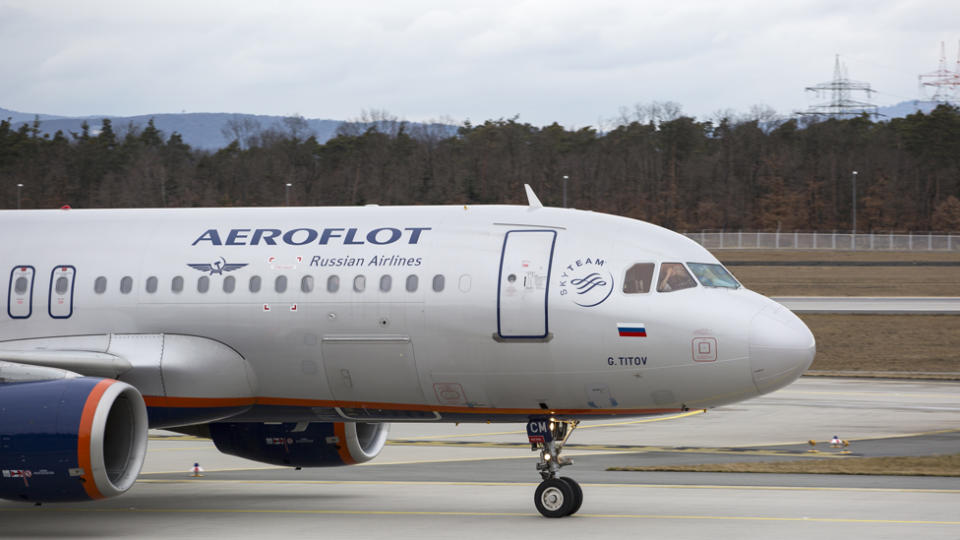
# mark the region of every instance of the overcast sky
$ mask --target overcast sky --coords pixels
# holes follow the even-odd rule
[[[836,52],[847,65],[850,77],[873,84],[876,104],[885,105],[919,97],[917,74],[936,70],[941,40],[946,41],[949,67],[955,66],[960,35],[960,0],[874,1],[713,1],[565,1],[342,0],[332,1],[94,1],[0,0],[0,107],[26,112],[68,115],[128,115],[173,112],[236,112],[341,119],[357,118],[364,109],[385,110],[407,120],[447,119],[479,121],[515,116],[538,125],[554,122],[577,128],[617,116],[619,109],[656,100],[680,102],[685,112],[705,119],[723,108],[744,112],[755,104],[765,104],[784,114],[818,102],[804,87],[831,79]]]

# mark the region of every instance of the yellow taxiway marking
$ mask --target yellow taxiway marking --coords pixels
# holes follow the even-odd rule
[[[426,464],[500,460],[521,459],[538,459],[538,454],[532,454],[527,455],[457,458],[425,460],[392,461],[380,462],[373,461],[354,465],[359,467],[370,466]],[[214,469],[205,469],[204,473],[272,470],[291,470],[290,466],[271,466],[267,467],[249,467]],[[574,449],[568,450],[567,454],[574,457],[580,456],[611,455],[629,453],[634,452],[629,450],[586,452],[579,452]],[[182,474],[185,470],[176,470],[172,471],[159,471],[141,472],[140,475]]]
[[[388,440],[386,445],[395,446],[421,446],[483,448],[525,448],[527,443],[462,442],[464,443],[438,441],[437,439],[444,439],[490,435],[524,434],[524,430],[510,432],[495,432],[449,435],[424,436],[410,439]],[[656,451],[671,452],[726,453],[749,455],[794,455],[770,449],[759,450],[755,453],[720,451],[708,447],[690,448],[679,448],[664,446],[576,445],[572,443],[567,447],[569,452],[579,449],[591,450],[602,449],[644,452]],[[948,433],[960,432],[960,429],[943,429],[923,432],[884,435],[853,439],[845,439],[851,442],[927,436]],[[192,450],[206,450],[215,448],[210,440],[188,436],[181,437],[150,437],[150,440],[169,441],[209,441],[209,447],[163,448],[151,447],[150,452]],[[670,417],[579,427],[582,429],[667,420],[703,413],[703,411],[695,411]],[[791,442],[778,442],[749,445],[733,445],[725,447],[738,449],[758,446],[767,447],[776,446],[807,445],[808,441],[793,441]],[[371,464],[387,464],[381,462]],[[409,462],[397,462],[404,464]]]
[[[802,453],[788,453],[769,451],[746,452],[742,451],[727,451],[707,449],[675,449],[667,447],[651,447],[605,448],[601,446],[567,448],[566,455],[573,457],[604,455],[629,454],[640,451],[663,452],[677,452],[711,454],[723,454],[752,456],[756,455],[799,458],[823,458],[844,459],[856,456],[823,453],[811,454],[806,452]],[[522,455],[498,456],[481,456],[461,458],[393,461],[373,461],[355,465],[361,467],[399,465],[411,465],[484,461],[523,459],[537,459],[538,455],[534,453]],[[214,469],[205,469],[205,473],[274,470],[289,470],[291,467],[277,466],[267,467],[249,467]],[[184,470],[158,471],[141,472],[139,475],[183,474]],[[490,448],[496,447],[477,442],[477,445],[451,445],[456,446]],[[500,447],[519,450],[523,447]],[[441,446],[445,444],[439,442],[430,446]]]
[[[48,506],[40,508],[0,508],[0,512],[36,512],[43,513],[52,512],[73,513],[78,512],[89,513],[148,513],[193,514],[322,515],[381,515],[404,516],[468,517],[539,517],[538,513],[505,512],[426,511],[357,510],[335,509],[273,509],[183,508],[98,508],[91,507],[69,508]],[[908,520],[881,519],[755,516],[690,515],[624,514],[597,514],[581,513],[569,519],[590,519],[690,520],[745,521],[869,524],[944,525],[960,525],[960,521]]]
[[[884,399],[885,401],[892,397],[915,397],[927,400],[934,397],[953,399],[960,398],[957,394],[941,394],[933,393],[929,394],[921,393],[880,391],[819,391],[786,389],[778,391],[778,394],[783,395],[789,394],[816,395],[860,396],[876,396]]]
[[[850,439],[851,441],[866,440],[874,440],[909,437],[917,437],[956,432],[960,432],[960,429],[953,428],[949,429],[946,429],[923,432],[904,434],[898,434],[886,435],[861,439]]]
[[[668,416],[627,421],[599,424],[581,425],[576,429],[587,429],[638,424],[663,421],[677,419],[705,413],[707,410],[696,410]],[[487,432],[460,434],[442,435],[433,435],[417,437],[412,437],[419,440],[427,440],[446,439],[462,437],[476,437],[500,435],[505,435],[526,434],[526,430],[517,430],[515,431]]]
[[[707,410],[696,410],[670,416],[610,423],[586,425],[582,425],[577,429],[588,429],[602,427],[607,427],[655,422],[676,419],[704,413]],[[440,439],[462,437],[525,434],[526,432],[522,430],[516,431],[490,432],[464,434],[442,435],[435,435],[415,437],[417,439]],[[152,436],[148,438],[151,440],[164,441],[199,441],[210,440],[193,436],[184,435],[180,436]]]
[[[706,413],[707,409],[700,409],[663,417],[650,418],[637,420],[617,422],[598,424],[592,424],[579,426],[579,429],[589,429],[603,427],[608,427],[656,422],[677,419]]]
[[[771,449],[744,451],[740,449],[762,446],[768,447],[775,446],[806,445],[808,441],[796,441],[749,445],[734,445],[721,448],[691,447],[603,445],[568,445],[567,450],[569,455],[599,455],[625,453],[652,452],[689,453],[807,458],[846,458],[851,456],[837,453],[815,452],[794,453]],[[390,446],[448,447],[517,449],[526,448],[526,443],[458,442],[436,440],[463,437],[474,437],[498,435],[525,434],[525,431],[508,431],[479,433],[425,436],[414,439],[387,441]],[[535,458],[535,455],[517,456],[477,457],[434,460],[394,461],[388,462],[376,461],[360,464],[360,466],[401,465],[477,461],[504,459],[520,459]],[[670,416],[584,426],[578,429],[585,429],[646,423],[677,419],[705,413],[704,409]],[[923,432],[887,435],[847,440],[851,442],[925,436],[948,433],[960,432],[960,429],[944,429]],[[211,470],[207,472],[220,472],[266,470],[283,470],[289,467],[248,467]],[[191,441],[210,441],[206,439],[189,436],[151,437],[150,440]],[[213,446],[211,441],[211,446],[182,448],[151,448],[151,451],[208,450]],[[183,471],[147,471],[140,474],[177,474]]]
[[[232,468],[210,469],[204,469],[204,473],[225,472],[256,471],[275,470],[290,470],[292,467],[276,466],[268,466],[264,467],[242,467]],[[147,475],[170,474],[181,474],[186,472],[183,470],[177,470],[173,471],[141,471],[140,476]],[[144,482],[149,481],[144,479],[138,479],[138,482]]]
[[[933,435],[948,433],[960,432],[960,429],[953,428],[947,429],[911,433],[883,435],[852,439],[844,439],[851,442],[881,440],[899,438],[919,437]],[[767,443],[745,446],[731,446],[731,448],[747,448],[755,446],[769,447],[772,446],[808,445],[808,441],[796,441],[792,442],[785,442]],[[824,449],[829,443],[829,439],[822,441]]]
[[[283,480],[269,479],[265,480],[243,479],[206,479],[200,480],[189,477],[181,479],[143,479],[138,482],[153,484],[164,484],[195,483],[199,482],[221,484],[255,484],[305,485],[390,486],[454,486],[477,487],[529,487],[538,486],[537,482],[491,482],[469,481],[397,481],[375,480]],[[593,488],[639,488],[643,489],[704,490],[767,491],[834,492],[903,493],[927,493],[960,495],[960,489],[924,488],[872,488],[850,487],[802,486],[713,485],[685,484],[582,483],[581,486]]]
[[[755,456],[770,456],[804,458],[841,458],[852,457],[847,455],[824,453],[812,455],[808,452],[790,451],[767,449],[748,450],[743,447],[682,447],[660,446],[646,446],[587,444],[576,445],[568,444],[565,451],[570,455],[579,450],[593,450],[608,451],[614,453],[629,453],[652,452],[709,454]],[[516,443],[471,442],[439,441],[399,440],[386,442],[390,446],[440,447],[451,448],[489,448],[516,449],[527,448],[528,444]],[[479,458],[483,459],[497,459],[495,458]]]

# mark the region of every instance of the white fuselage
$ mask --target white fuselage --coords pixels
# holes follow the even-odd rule
[[[152,407],[252,406],[249,418],[283,420],[292,407],[351,419],[351,411],[366,411],[364,418],[398,420],[397,411],[412,411],[440,420],[510,420],[547,413],[576,417],[653,414],[687,408],[707,408],[744,399],[787,385],[808,367],[814,355],[813,337],[790,311],[744,288],[695,287],[669,292],[624,293],[624,275],[632,264],[718,263],[710,253],[685,237],[645,222],[584,211],[513,206],[0,211],[0,255],[10,282],[1,288],[6,309],[0,316],[0,349],[62,349],[112,352],[130,362],[133,368],[117,377],[137,386]],[[148,374],[174,350],[162,336],[191,336],[224,345],[246,363],[234,373],[191,342],[183,345],[176,373]],[[30,292],[17,295],[16,277],[29,277]],[[640,325],[647,335],[621,335],[622,330]],[[59,277],[69,280],[69,291],[57,290]]]

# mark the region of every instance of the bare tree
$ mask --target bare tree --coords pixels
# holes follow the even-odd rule
[[[768,134],[784,123],[784,118],[779,115],[776,110],[769,106],[764,104],[753,104],[746,116],[747,121],[756,122],[758,126],[764,133]]]
[[[307,120],[302,116],[296,113],[294,114],[283,118],[283,123],[286,129],[286,132],[292,140],[297,141],[303,140],[314,134],[311,131]]]
[[[395,137],[400,133],[406,131],[407,127],[407,122],[392,114],[385,110],[379,109],[361,110],[359,118],[351,119],[341,124],[337,130],[337,135],[354,136],[359,136],[371,129],[377,132],[391,137]]]
[[[253,146],[261,130],[261,125],[256,119],[245,115],[234,115],[221,129],[222,134],[226,140],[231,142],[236,141],[242,150]]]

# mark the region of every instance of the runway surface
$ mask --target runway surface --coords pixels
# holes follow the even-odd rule
[[[652,419],[585,423],[573,435],[565,453],[577,462],[563,472],[582,483],[586,500],[577,516],[556,520],[541,519],[533,507],[533,490],[539,479],[534,470],[535,456],[526,445],[522,424],[393,424],[390,443],[376,460],[360,466],[296,471],[268,466],[219,454],[210,442],[155,431],[140,482],[125,496],[95,503],[32,507],[0,501],[0,537],[221,537],[494,538],[555,534],[568,538],[592,536],[687,538],[960,538],[960,478],[923,477],[611,472],[608,466],[755,460],[847,459],[819,441],[820,454],[807,453],[809,439],[828,441],[834,434],[851,441],[850,455],[910,455],[956,453],[960,444],[960,383],[804,378],[784,390],[734,406]],[[205,477],[194,479],[187,472],[196,460],[206,469]]]
[[[956,297],[828,297],[807,296],[803,297],[777,297],[771,298],[796,313],[819,314],[823,313],[842,314],[956,314],[960,313],[960,298]]]

